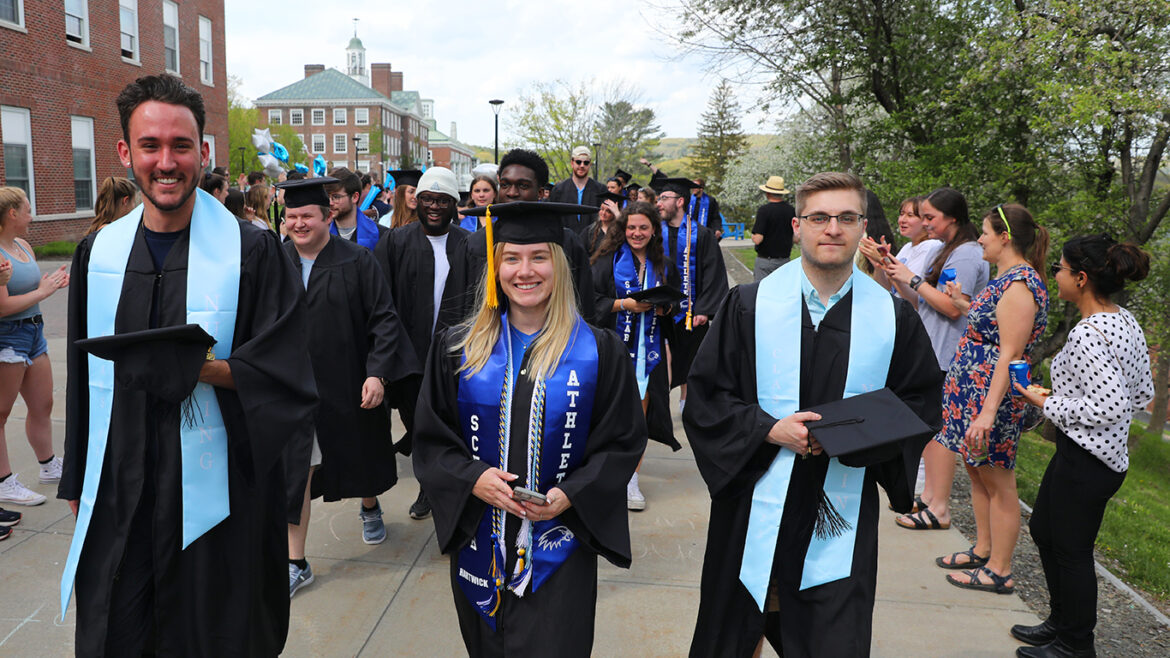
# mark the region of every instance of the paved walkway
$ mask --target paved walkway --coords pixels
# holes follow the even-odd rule
[[[375,548],[361,543],[357,501],[314,502],[307,552],[317,580],[293,598],[291,627],[285,656],[462,656],[445,558],[438,554],[432,521],[411,521],[405,512],[418,490],[408,461],[400,459],[400,483],[381,498],[390,538]],[[628,571],[601,564],[595,656],[685,656],[697,610],[709,501],[676,415],[675,431],[685,448],[676,454],[652,442],[642,469],[641,484],[649,502],[646,512],[630,514],[634,564]],[[934,656],[1010,656],[1018,644],[1006,633],[1011,624],[1038,621],[1018,597],[960,590],[944,582],[944,571],[934,566],[933,557],[969,546],[957,530],[913,532],[894,527],[892,512],[883,512],[872,654],[879,657]],[[75,613],[71,608],[63,623],[56,622],[59,577],[74,526],[65,503],[54,499],[55,486],[36,484],[36,461],[23,436],[24,407],[19,400],[7,425],[12,463],[26,484],[51,498],[42,507],[19,508],[26,516],[7,541],[0,542],[0,577],[5,601],[0,613],[0,656],[71,656]],[[61,447],[64,411],[64,338],[50,339],[55,378],[54,445]],[[64,295],[45,315],[64,312]]]

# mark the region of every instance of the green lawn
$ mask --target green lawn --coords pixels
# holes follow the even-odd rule
[[[34,247],[34,253],[37,258],[60,257],[71,257],[78,243],[71,241],[55,241]]]
[[[738,260],[746,266],[749,271],[753,271],[756,258],[756,253],[753,247],[737,247],[728,249]]]
[[[1098,551],[1114,564],[1107,565],[1125,581],[1164,600],[1170,597],[1170,476],[1170,443],[1142,433],[1142,438],[1130,454],[1130,467],[1123,486],[1108,504],[1097,542]],[[1035,433],[1027,433],[1021,440],[1016,471],[1020,498],[1030,505],[1034,503],[1039,484],[1055,447]],[[1141,433],[1135,424],[1131,431]]]

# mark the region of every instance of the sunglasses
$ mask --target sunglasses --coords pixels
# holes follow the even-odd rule
[[[1062,266],[1058,261],[1057,263],[1053,263],[1050,267],[1050,273],[1052,277],[1056,277],[1060,271],[1066,269],[1071,272],[1076,273],[1071,267]]]
[[[591,160],[582,160],[574,159],[573,162],[578,165],[585,166],[587,166],[591,164]]]

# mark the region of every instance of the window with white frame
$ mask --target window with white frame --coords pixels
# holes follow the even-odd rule
[[[6,185],[21,188],[27,195],[35,213],[35,196],[31,141],[31,132],[30,111],[25,108],[0,106],[0,130],[3,134],[3,154],[5,166]]]
[[[203,141],[208,145],[209,151],[208,167],[213,168],[216,166],[216,144],[214,135],[204,135]]]
[[[355,136],[355,145],[356,153],[361,154],[369,153],[369,134],[359,134]]]
[[[333,153],[337,154],[339,153],[343,154],[348,152],[347,147],[348,135],[343,133],[338,133],[333,135]]]
[[[323,134],[312,134],[312,138],[311,151],[315,154],[323,154],[326,150],[326,136]]]
[[[354,125],[369,125],[369,112],[368,108],[355,108],[354,113]]]
[[[73,168],[73,175],[75,199],[75,207],[77,211],[89,210],[93,209],[96,196],[96,179],[94,173],[94,146],[93,119],[88,117],[71,116]]]
[[[304,125],[304,113],[303,109],[290,109],[290,125],[297,126]]]
[[[213,84],[212,38],[212,21],[208,18],[200,16],[198,20],[199,51],[200,61],[200,78],[202,83],[209,85]]]
[[[325,110],[321,108],[316,108],[311,110],[311,121],[312,125],[317,126],[325,125]]]
[[[278,109],[268,109],[268,123],[272,125],[282,125],[282,110]]]
[[[333,111],[333,120],[332,118],[333,125],[346,125],[346,108],[334,108]]]
[[[82,46],[89,46],[88,0],[64,0],[65,18],[65,30],[67,41]]]
[[[121,55],[125,58],[136,62],[139,58],[137,0],[119,0],[120,42]],[[1,5],[4,0],[0,0]]]
[[[164,63],[166,70],[178,74],[180,65],[179,36],[179,14],[178,5],[168,0],[163,0],[163,7]]]
[[[23,0],[0,0],[0,26],[4,26],[22,28],[24,27],[23,4]]]

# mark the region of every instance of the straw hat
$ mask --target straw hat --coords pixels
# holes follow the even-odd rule
[[[791,192],[785,188],[785,182],[783,177],[779,176],[770,176],[768,179],[766,184],[759,186],[759,189],[767,193],[774,194],[788,194]]]

